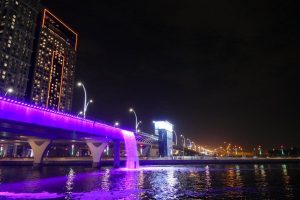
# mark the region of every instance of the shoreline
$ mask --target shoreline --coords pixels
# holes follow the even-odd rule
[[[200,159],[182,159],[178,160],[166,159],[140,159],[140,166],[155,165],[190,165],[213,164],[263,164],[296,163],[300,163],[300,158],[299,157],[295,158],[222,158]],[[43,165],[46,166],[92,166],[92,159],[88,158],[73,159],[75,158],[48,158],[44,160]],[[12,159],[6,158],[4,159],[0,159],[0,166],[33,166],[33,159],[27,158],[14,158]],[[113,166],[113,160],[101,160],[101,166]],[[125,166],[126,160],[121,160],[121,166]]]

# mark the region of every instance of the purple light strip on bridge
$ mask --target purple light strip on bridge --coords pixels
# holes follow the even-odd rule
[[[39,126],[55,128],[68,131],[66,134],[70,134],[70,131],[76,131],[102,137],[107,137],[111,139],[124,140],[127,156],[127,167],[131,168],[136,166],[138,168],[138,162],[136,140],[133,132],[128,131],[117,128],[98,122],[85,119],[72,115],[55,111],[40,107],[28,104],[5,98],[0,97],[0,120],[7,120],[13,122],[19,122],[24,123],[30,125],[37,125]],[[39,136],[43,139],[43,134]]]
[[[123,134],[122,129],[117,128],[98,122],[85,119],[72,115],[40,107],[20,102],[13,100],[0,97],[0,119],[30,124],[47,127],[56,128],[68,131],[75,131],[92,134],[98,136],[108,137],[112,139],[123,139]]]

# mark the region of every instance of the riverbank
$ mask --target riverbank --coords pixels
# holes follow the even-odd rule
[[[233,158],[229,157],[215,158],[210,157],[208,158],[203,158],[187,157],[183,158],[181,157],[180,159],[176,158],[177,159],[156,158],[140,159],[140,166],[153,165],[189,165],[212,164],[252,164],[285,163],[300,163],[300,157],[294,158]],[[63,158],[45,158],[43,164],[46,165],[69,166],[73,166],[75,165],[82,166],[91,166],[92,162],[91,158],[87,157],[78,158],[70,157]],[[0,166],[6,166],[4,165],[15,166],[21,166],[19,165],[29,166],[33,164],[33,158],[2,158],[0,161]],[[101,166],[113,166],[113,159],[105,159],[101,161]],[[125,166],[125,160],[121,160],[121,166]]]

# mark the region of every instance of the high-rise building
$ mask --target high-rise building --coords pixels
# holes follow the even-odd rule
[[[26,89],[28,80],[28,76],[32,59],[32,54],[35,36],[36,24],[38,13],[39,0],[0,0],[0,95],[4,95],[6,91],[10,86],[14,90],[12,95],[16,98],[21,100],[25,98]]]
[[[76,55],[78,36],[76,32],[74,31],[57,17],[45,8],[42,15],[41,26],[38,35],[38,39],[34,67],[32,71],[32,77],[33,75],[31,90],[31,101],[38,105],[61,111],[68,111],[71,109],[73,92],[75,63],[76,61]]]

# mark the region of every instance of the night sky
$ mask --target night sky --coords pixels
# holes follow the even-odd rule
[[[88,91],[88,95],[96,102],[89,107],[87,115],[109,123],[118,120],[124,128],[134,128],[134,116],[127,111],[129,107],[133,106],[142,122],[141,130],[148,132],[153,132],[152,120],[168,120],[173,123],[178,134],[182,134],[199,144],[215,147],[225,141],[245,146],[249,148],[259,145],[270,148],[282,145],[286,147],[295,146],[300,147],[299,81],[300,67],[300,21],[299,2],[297,6],[295,1],[227,1],[223,0],[197,1],[182,0],[144,1],[54,0],[43,0],[42,3],[79,33],[78,59],[76,69],[76,80],[83,81]],[[75,88],[73,111],[78,113],[83,103],[83,92],[81,88]]]

